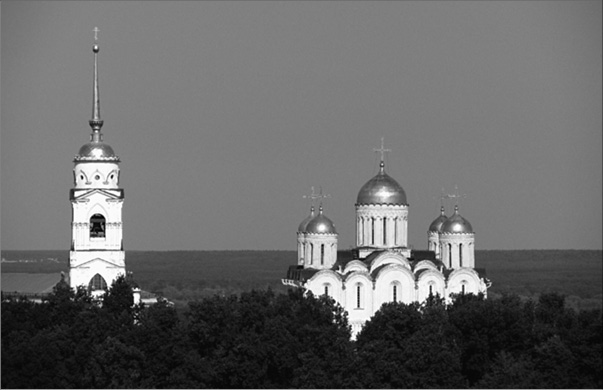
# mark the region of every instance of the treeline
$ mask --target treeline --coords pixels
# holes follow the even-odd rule
[[[564,297],[558,294],[545,294],[536,302],[523,302],[517,295],[485,300],[473,295],[458,295],[449,306],[437,297],[422,305],[394,303],[384,305],[366,325],[355,341],[351,341],[346,313],[329,298],[308,296],[298,290],[279,295],[271,290],[245,292],[238,296],[215,296],[190,303],[183,314],[164,302],[145,307],[133,305],[130,281],[120,277],[99,302],[83,290],[73,291],[64,283],[58,284],[47,300],[39,304],[20,299],[2,297],[1,388],[362,388],[602,388],[602,314],[600,310],[575,312],[564,307]]]

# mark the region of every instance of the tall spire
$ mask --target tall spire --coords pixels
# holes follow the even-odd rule
[[[101,128],[103,125],[103,121],[100,116],[100,99],[99,95],[98,74],[98,66],[97,55],[99,51],[99,46],[97,42],[99,29],[96,26],[93,30],[95,33],[95,41],[93,45],[94,61],[93,95],[92,117],[89,123],[92,129],[91,140],[93,142],[102,142],[102,137]]]

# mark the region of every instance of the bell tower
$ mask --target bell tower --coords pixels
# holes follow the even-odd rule
[[[69,279],[71,287],[85,286],[94,294],[101,294],[120,275],[126,275],[125,258],[122,239],[122,208],[125,192],[119,187],[120,171],[119,166],[120,160],[109,145],[103,142],[103,135],[101,131],[103,121],[100,116],[100,106],[97,59],[99,51],[96,34],[99,30],[95,28],[95,42],[93,46],[94,61],[92,118],[88,121],[92,130],[89,142],[82,146],[73,161],[75,165],[73,171],[74,186],[69,193],[72,206],[72,232]]]

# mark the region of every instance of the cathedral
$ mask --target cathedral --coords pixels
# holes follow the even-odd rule
[[[338,236],[335,225],[325,214],[321,203],[318,212],[311,206],[310,215],[300,223],[297,234],[298,250],[298,263],[289,267],[286,278],[282,280],[283,284],[304,289],[318,296],[329,295],[347,311],[353,337],[383,304],[389,302],[423,302],[431,295],[443,297],[449,302],[451,294],[465,293],[486,294],[490,284],[483,269],[475,269],[474,250],[474,232],[470,223],[461,215],[457,204],[452,215],[447,216],[442,205],[440,215],[429,226],[427,234],[428,250],[415,250],[410,248],[407,241],[409,204],[405,192],[398,182],[386,173],[384,158],[384,144],[379,150],[382,154],[378,173],[359,189],[356,204],[356,246],[346,258],[338,258],[337,246]],[[311,198],[317,199],[324,196],[312,194]]]
[[[119,164],[120,160],[110,145],[103,142],[101,130],[103,123],[100,116],[100,104],[97,65],[97,55],[99,51],[99,44],[93,44],[94,62],[93,97],[92,117],[89,122],[92,131],[89,142],[83,145],[74,159],[73,178],[74,186],[69,193],[72,206],[72,233],[69,275],[70,287],[86,286],[94,296],[103,293],[118,276],[126,274],[122,235],[122,207],[124,199],[124,190],[119,186],[120,174]]]

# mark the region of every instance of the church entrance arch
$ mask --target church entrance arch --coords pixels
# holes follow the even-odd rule
[[[101,275],[97,273],[93,277],[90,281],[88,286],[88,290],[91,291],[102,290],[106,290],[107,288],[107,284],[105,280]]]

